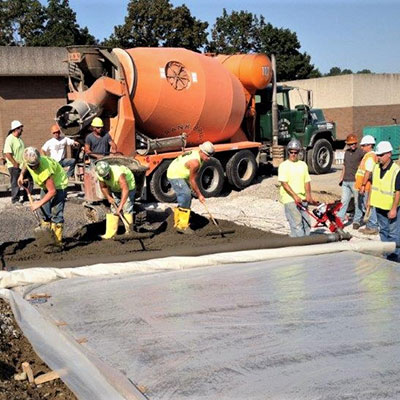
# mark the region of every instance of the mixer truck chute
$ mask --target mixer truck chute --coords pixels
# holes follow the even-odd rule
[[[269,58],[264,54],[208,56],[179,48],[138,48],[126,50],[76,46],[69,48],[69,103],[58,110],[56,118],[65,135],[83,138],[93,118],[99,116],[104,118],[119,151],[127,158],[134,158],[141,172],[145,170],[147,186],[157,201],[174,201],[174,196],[166,178],[166,170],[170,162],[185,149],[195,148],[204,141],[212,141],[215,145],[216,153],[209,163],[204,165],[199,174],[199,186],[205,197],[218,195],[222,189],[225,179],[235,188],[242,189],[250,185],[260,164],[269,162],[278,157],[284,160],[284,147],[291,137],[297,137],[303,145],[305,159],[314,173],[323,173],[329,170],[333,161],[332,148],[335,137],[335,125],[324,121],[322,110],[312,110],[309,105],[300,105],[291,111],[288,93],[292,88],[280,86],[277,91],[279,128],[276,140],[279,146],[272,146],[272,67]]]

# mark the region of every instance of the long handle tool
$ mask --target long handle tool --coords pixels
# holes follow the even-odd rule
[[[230,233],[234,233],[235,232],[234,230],[226,231],[222,231],[221,227],[220,226],[215,219],[209,210],[205,203],[202,203],[211,220],[213,223],[217,228],[222,238],[225,238],[225,235]],[[214,233],[210,233],[207,235],[214,236]]]

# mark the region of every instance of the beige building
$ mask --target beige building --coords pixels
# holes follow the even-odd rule
[[[290,86],[294,86],[313,91],[313,107],[323,109],[327,120],[337,122],[337,139],[345,139],[349,133],[355,133],[361,138],[364,126],[379,125],[392,125],[395,117],[400,125],[400,74],[353,74],[339,76],[284,82]],[[298,93],[306,100],[306,96],[303,91],[291,91],[291,102],[292,106],[303,103]]]
[[[55,113],[58,108],[66,103],[67,63],[62,61],[67,60],[67,52],[65,48],[47,47],[28,47],[0,47],[0,155],[3,149],[4,142],[10,128],[11,120],[20,120],[24,125],[24,131],[22,137],[26,146],[30,145],[40,147],[50,136],[50,127],[54,122]]]

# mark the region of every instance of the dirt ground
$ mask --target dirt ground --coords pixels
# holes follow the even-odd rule
[[[63,382],[59,379],[44,383],[40,385],[31,384],[26,380],[15,380],[13,375],[22,373],[22,362],[29,362],[33,372],[34,377],[51,371],[49,369],[36,354],[16,323],[9,305],[2,299],[0,299],[0,400],[53,400],[57,399],[72,400],[76,399],[75,395],[69,390]]]

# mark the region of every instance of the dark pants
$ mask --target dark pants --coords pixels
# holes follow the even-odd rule
[[[26,202],[29,199],[25,190],[20,188],[17,183],[21,170],[20,168],[12,167],[8,169],[10,174],[11,192],[11,199],[12,203],[14,203],[18,202],[20,194],[20,190],[24,191],[23,192],[23,197]],[[27,171],[25,175],[24,174],[24,179],[28,179],[26,186],[31,193],[33,189],[33,181],[31,175]]]

